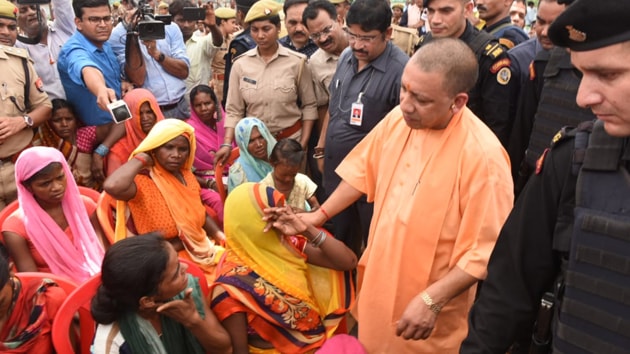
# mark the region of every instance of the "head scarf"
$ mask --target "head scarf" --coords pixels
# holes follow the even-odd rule
[[[224,120],[225,113],[219,102],[214,102],[215,108],[216,131],[202,121],[196,113],[194,109],[190,109],[190,118],[186,121],[195,129],[197,154],[195,154],[194,165],[197,170],[203,170],[205,171],[214,169],[214,155],[222,143],[225,135]]]
[[[22,152],[16,162],[15,167],[15,178],[17,187],[20,209],[24,216],[24,223],[29,237],[53,273],[65,276],[78,282],[82,282],[100,271],[101,263],[104,255],[104,251],[95,232],[71,171],[62,153],[52,147],[32,147]],[[61,229],[47,212],[43,210],[31,192],[22,183],[31,177],[52,162],[57,162],[61,164],[67,183],[66,189],[61,203],[63,211],[73,236],[73,241],[70,241],[66,233]]]
[[[203,268],[213,267],[216,263],[217,250],[212,242],[208,238],[205,231],[202,227],[205,221],[206,212],[198,192],[184,185],[171,173],[164,169],[156,160],[150,170],[151,178],[161,192],[179,231],[179,237],[192,260]],[[192,174],[192,166],[196,149],[196,142],[194,130],[189,124],[178,119],[164,119],[156,124],[142,142],[131,154],[130,159],[140,152],[149,152],[180,136],[184,136],[188,139],[190,150],[189,156],[180,170],[182,174]],[[117,201],[117,217],[115,239],[117,241],[126,237],[125,220],[125,213],[126,203],[122,201]]]
[[[276,143],[276,140],[265,125],[260,119],[253,117],[246,117],[239,121],[235,128],[235,139],[240,151],[240,155],[237,160],[241,165],[249,182],[257,182],[263,179],[268,173],[272,171],[272,166],[267,162],[256,158],[251,155],[248,150],[248,146],[252,130],[256,126],[261,135],[267,142],[267,155],[269,156]]]
[[[156,123],[164,119],[163,114],[160,109],[157,100],[151,92],[142,88],[137,88],[127,93],[123,99],[129,107],[132,117],[124,122],[126,131],[126,135],[115,144],[111,149],[111,153],[115,154],[122,163],[128,159],[130,154],[143,140],[146,136],[142,129],[140,114],[140,108],[145,102],[149,103],[151,109],[156,117]]]

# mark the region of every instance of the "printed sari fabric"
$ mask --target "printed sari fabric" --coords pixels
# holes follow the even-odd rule
[[[322,346],[326,339],[333,335],[354,297],[350,273],[323,268],[308,264],[302,251],[306,243],[302,236],[282,236],[275,231],[263,232],[265,223],[261,218],[263,208],[285,204],[283,195],[272,188],[252,183],[245,183],[235,189],[228,197],[225,208],[225,229],[227,244],[225,259],[218,269],[218,277],[212,287],[212,308],[221,321],[236,313],[243,313],[247,315],[249,333],[254,333],[274,346],[275,352],[288,353],[300,353],[311,352]],[[260,349],[249,346],[252,353]]]
[[[15,354],[21,353],[36,354],[49,354],[53,352],[51,333],[53,319],[58,309],[66,297],[66,293],[50,280],[23,282],[19,278],[13,278],[14,304],[11,310],[10,316],[0,332],[0,352]]]

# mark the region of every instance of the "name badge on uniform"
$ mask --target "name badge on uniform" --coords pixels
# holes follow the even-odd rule
[[[253,79],[247,77],[243,77],[243,81],[244,81],[251,84],[256,85],[257,81]]]
[[[361,101],[361,100],[363,93],[361,92],[360,91],[357,101],[352,104],[351,109],[350,124],[353,125],[357,126],[361,126],[362,124],[363,109],[364,107]]]

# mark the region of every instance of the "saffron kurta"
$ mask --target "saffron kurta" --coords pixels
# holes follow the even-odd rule
[[[370,353],[456,353],[467,332],[467,315],[475,295],[474,286],[449,302],[438,315],[435,328],[427,341],[406,341],[395,335],[396,324],[411,299],[456,267],[479,279],[485,278],[487,262],[502,225],[511,209],[513,201],[513,189],[508,156],[492,131],[466,108],[456,114],[445,130],[415,130],[407,127],[398,106],[349,154],[336,171],[346,182],[367,195],[369,201],[375,202],[367,248],[359,262],[359,291],[358,301],[359,339]]]

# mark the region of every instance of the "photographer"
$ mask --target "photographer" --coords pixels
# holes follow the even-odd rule
[[[17,22],[22,34],[14,46],[26,49],[33,60],[35,69],[42,80],[44,89],[51,99],[58,98],[65,99],[66,97],[57,69],[57,61],[61,47],[72,35],[76,29],[72,7],[72,0],[52,0],[51,4],[55,11],[55,19],[48,25],[44,11],[37,4],[17,4],[18,8]]]
[[[188,76],[190,62],[186,54],[186,50],[181,32],[175,24],[161,24],[157,21],[153,20],[148,29],[151,35],[161,31],[161,26],[163,26],[164,39],[140,39],[143,33],[138,33],[138,24],[148,19],[152,20],[153,16],[149,6],[145,5],[144,1],[140,1],[139,6],[129,12],[127,18],[116,26],[113,30],[109,41],[120,65],[129,80],[137,87],[146,88],[155,95],[165,117],[172,118],[186,119],[189,115],[189,104],[184,98],[186,87],[184,81]]]
[[[212,77],[212,70],[210,64],[223,42],[223,35],[216,23],[216,18],[212,4],[206,4],[201,8],[196,8],[190,0],[174,0],[169,7],[170,14],[173,20],[179,27],[182,33],[186,48],[186,52],[190,61],[189,75],[186,79],[186,91],[185,96],[188,100],[191,89],[201,84],[208,85]],[[202,35],[195,32],[197,20],[203,20],[205,29],[209,29],[209,35]],[[197,10],[195,15],[193,10]]]

